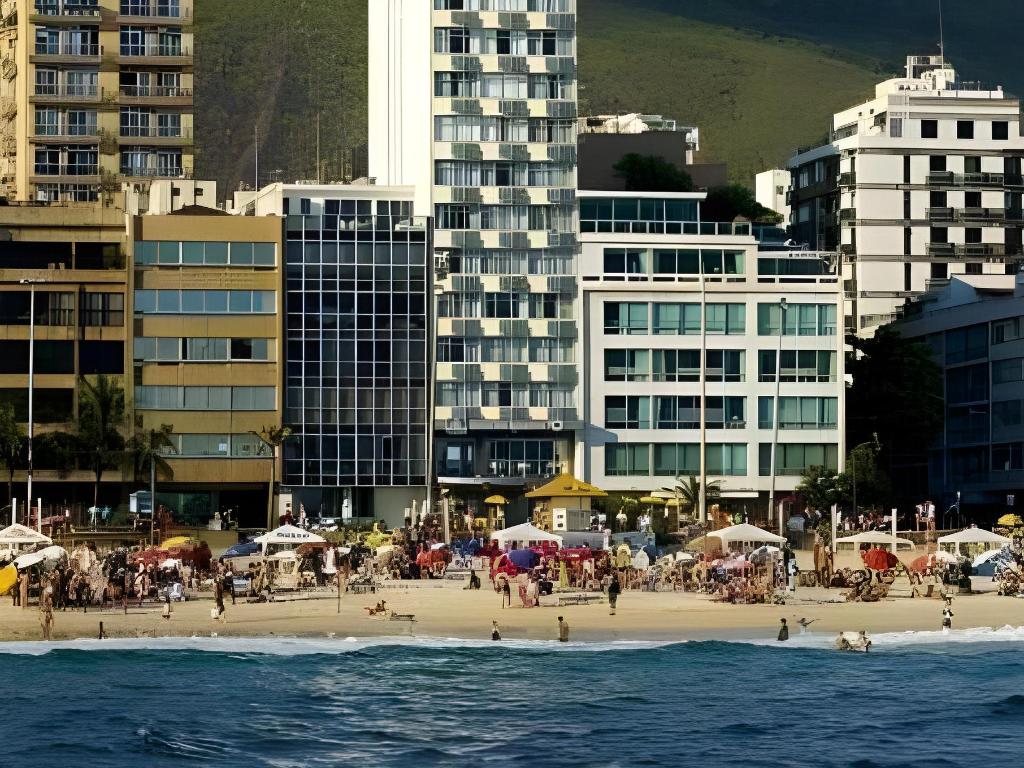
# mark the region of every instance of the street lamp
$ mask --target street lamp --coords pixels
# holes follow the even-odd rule
[[[30,292],[30,323],[29,346],[28,399],[27,467],[27,506],[30,521],[33,495],[33,451],[34,429],[34,347],[35,325],[35,285],[48,282],[44,280],[26,278],[19,280],[19,284],[29,286]],[[38,513],[37,528],[41,533],[41,504]]]
[[[776,366],[776,383],[774,404],[773,435],[770,462],[770,491],[768,515],[769,521],[773,517],[775,505],[777,458],[777,453],[781,407],[781,357],[783,338],[788,304],[786,299],[782,298],[779,302],[780,314],[780,323],[777,347]],[[780,535],[784,535],[782,516],[780,512],[779,526],[780,530]]]

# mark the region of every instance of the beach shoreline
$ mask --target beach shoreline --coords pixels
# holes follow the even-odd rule
[[[497,620],[504,640],[556,640],[559,615],[569,621],[572,641],[595,642],[636,641],[657,642],[774,639],[782,618],[787,618],[794,636],[798,636],[800,618],[813,622],[808,628],[816,634],[866,630],[869,634],[938,631],[941,626],[942,600],[897,598],[871,603],[843,603],[840,590],[802,589],[784,605],[734,605],[714,603],[707,596],[678,592],[628,592],[621,595],[616,616],[610,616],[606,602],[576,606],[527,608],[500,606],[500,597],[490,590],[468,591],[450,584],[379,591],[375,594],[343,595],[340,613],[336,596],[326,593],[303,600],[282,599],[271,603],[228,603],[224,622],[210,618],[213,601],[206,597],[174,605],[171,619],[163,619],[159,605],[115,610],[56,611],[53,640],[99,639],[101,621],[106,638],[222,637],[239,638],[409,637],[490,640],[491,620]],[[955,629],[1024,627],[1024,601],[985,593],[954,598]],[[6,598],[0,605],[0,642],[41,640],[38,609],[14,608]],[[414,622],[369,615],[365,609],[380,600],[386,600],[388,611],[416,617]]]

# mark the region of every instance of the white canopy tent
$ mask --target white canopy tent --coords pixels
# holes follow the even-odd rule
[[[491,536],[491,541],[497,541],[500,549],[509,549],[513,543],[522,548],[527,548],[547,543],[557,543],[560,547],[562,543],[562,537],[542,530],[528,522],[508,528],[493,532]]]
[[[768,544],[774,544],[778,545],[786,543],[786,539],[783,537],[746,523],[742,523],[709,533],[708,536],[719,538],[722,542],[722,549],[749,551]]]
[[[0,550],[20,551],[23,549],[41,544],[52,545],[52,539],[32,529],[20,524],[15,523],[0,531]]]
[[[869,531],[846,537],[836,539],[837,552],[839,546],[848,544],[857,549],[864,544],[892,549],[895,540],[897,549],[904,549],[915,550],[915,543],[908,539],[898,537],[894,538],[892,534],[879,531]]]
[[[973,554],[994,549],[998,550],[1010,544],[1011,539],[987,530],[978,528],[967,528],[956,533],[940,537],[937,541],[940,548],[958,554],[968,554],[961,550],[966,545],[967,550]]]
[[[34,565],[47,561],[59,561],[67,556],[67,551],[58,546],[51,546],[39,551],[23,555],[17,558],[14,562],[15,567],[19,570],[23,570]]]
[[[265,549],[269,545],[290,545],[297,547],[306,543],[320,543],[325,542],[324,538],[316,534],[292,525],[285,525],[253,539]]]

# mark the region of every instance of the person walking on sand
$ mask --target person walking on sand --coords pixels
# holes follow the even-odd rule
[[[511,606],[511,590],[509,580],[505,578],[501,581],[502,605],[503,609],[506,605]]]
[[[225,614],[226,610],[224,600],[224,575],[221,571],[215,578],[215,586],[216,618],[223,622],[225,621]]]
[[[777,639],[781,642],[789,640],[789,630],[787,622],[785,618],[780,619],[781,624]]]
[[[569,626],[562,616],[558,616],[558,640],[561,642],[569,642]]]
[[[621,589],[617,575],[612,574],[610,582],[607,591],[610,611],[609,612],[610,615],[615,615],[616,613],[617,600],[619,596]]]
[[[28,609],[29,575],[28,570],[22,572],[19,578],[19,602],[22,609]]]
[[[498,624],[496,620],[492,620],[492,630],[491,637],[492,641],[501,641],[501,637]]]
[[[39,602],[40,622],[42,630],[43,640],[47,642],[51,640],[52,630],[54,621],[53,608],[53,587],[48,585],[42,591]]]

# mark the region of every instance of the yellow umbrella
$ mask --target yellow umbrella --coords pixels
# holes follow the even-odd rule
[[[997,525],[1008,527],[1014,527],[1024,525],[1024,522],[1020,516],[1015,514],[1006,514],[997,520]]]
[[[686,502],[680,499],[673,498],[666,501],[665,503],[667,507],[678,507],[680,508],[685,506]]]
[[[18,573],[15,566],[11,564],[0,570],[0,595],[4,595],[16,585],[18,580]]]
[[[180,547],[198,544],[199,542],[196,538],[189,536],[178,536],[165,540],[161,545],[162,548],[167,549],[175,547]]]
[[[506,505],[509,503],[508,499],[500,495],[492,495],[485,499],[484,504],[501,505]]]
[[[639,503],[658,506],[662,506],[666,505],[666,500],[658,497],[646,496],[639,499]]]

